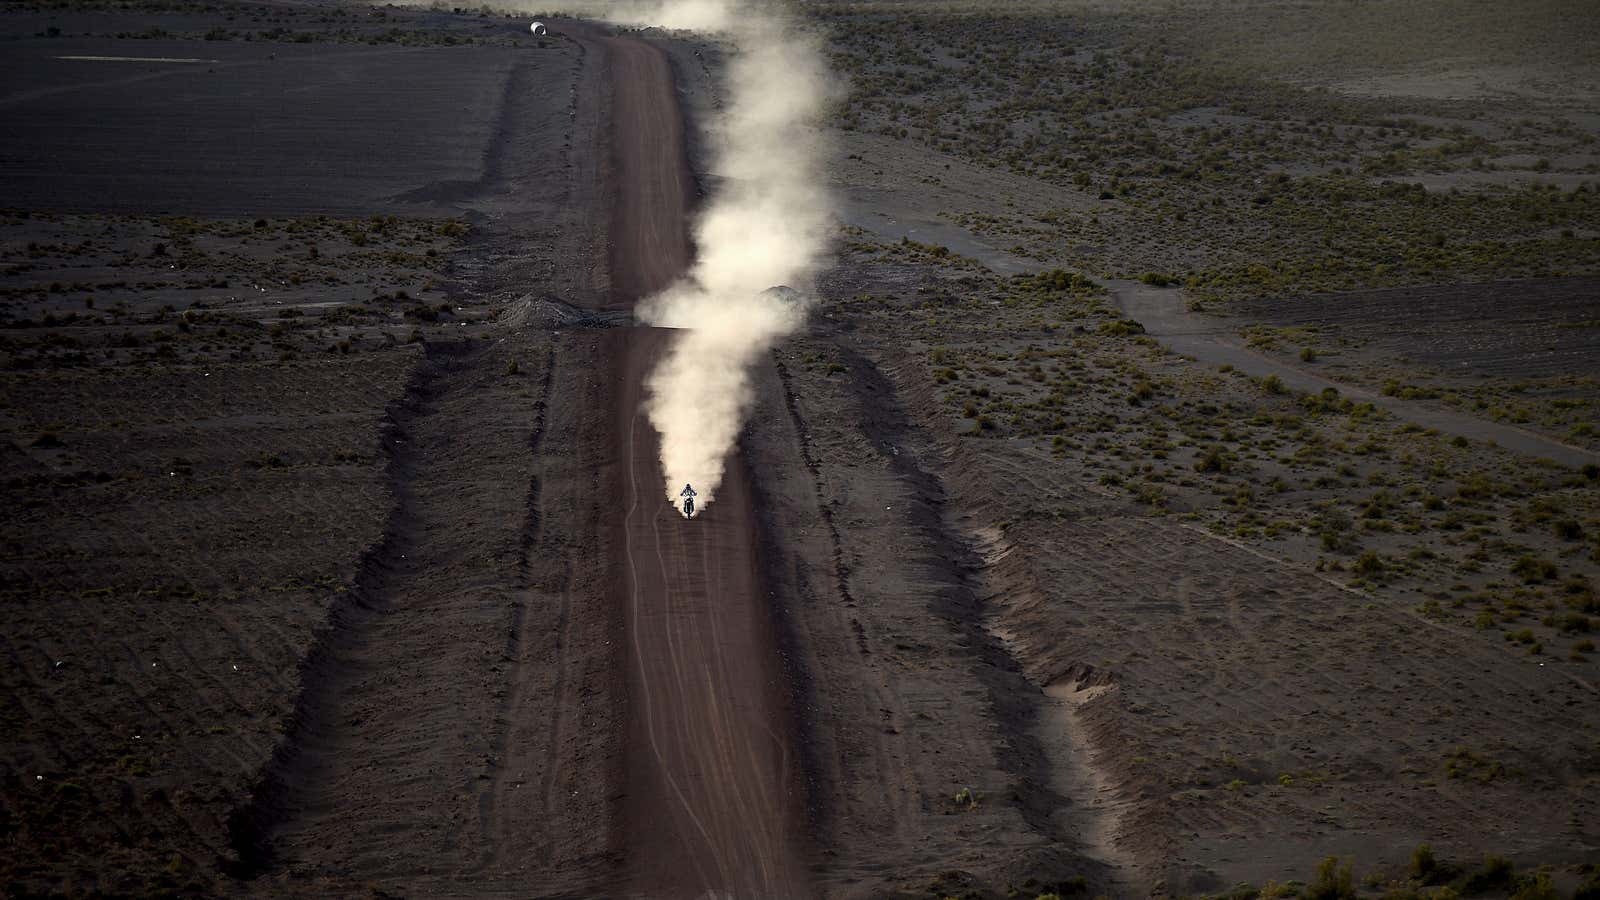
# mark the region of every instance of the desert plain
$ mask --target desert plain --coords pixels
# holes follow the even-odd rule
[[[728,897],[1591,897],[1600,894],[1600,714],[1594,646],[1600,603],[1600,16],[1569,0],[1195,3],[878,0],[794,3],[786,15],[838,81],[817,133],[832,232],[806,327],[755,361],[750,405],[715,503],[691,521],[660,501],[657,435],[641,414],[649,371],[678,337],[633,313],[693,265],[695,216],[734,181],[721,153],[736,46],[720,35],[622,26],[558,10],[247,0],[20,0],[0,18],[0,482],[0,641],[0,871],[8,896]]]

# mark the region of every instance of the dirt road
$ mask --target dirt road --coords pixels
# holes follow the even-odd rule
[[[807,896],[800,843],[802,800],[786,693],[758,577],[748,474],[736,456],[714,506],[691,523],[663,499],[655,433],[639,407],[639,389],[658,353],[668,346],[670,334],[644,332],[630,337],[624,398],[617,415],[627,461],[624,535],[627,637],[630,646],[627,843],[635,888],[650,897],[794,897]]]
[[[369,550],[355,585],[336,604],[304,668],[292,725],[246,802],[231,817],[234,872],[262,891],[327,895],[364,883],[447,894],[471,887],[519,896],[782,897],[809,893],[794,721],[757,568],[756,525],[747,470],[735,458],[714,509],[690,523],[664,500],[655,433],[642,413],[646,376],[674,333],[650,328],[543,328],[509,321],[495,340],[429,344],[403,398],[389,412],[387,486],[395,502],[380,542]],[[658,48],[575,26],[583,63],[571,125],[579,136],[610,109],[610,166],[542,166],[567,172],[571,247],[544,283],[577,286],[563,298],[578,305],[625,309],[680,277],[691,261],[687,222],[693,191],[670,66]],[[516,257],[531,237],[506,223],[479,240],[486,267],[480,291],[540,278]],[[588,255],[589,210],[610,209],[606,266]],[[497,186],[505,211],[518,213],[519,184]],[[609,288],[586,290],[586,272],[610,270]]]
[[[793,722],[757,570],[755,526],[748,473],[735,456],[714,507],[693,521],[683,519],[663,496],[656,435],[642,411],[645,378],[673,337],[670,332],[639,328],[625,334],[618,372],[617,446],[625,463],[618,509],[627,511],[622,528],[624,611],[630,655],[626,848],[633,890],[650,897],[724,896],[778,898],[807,895],[802,839],[803,819]],[[616,181],[612,253],[613,303],[629,304],[667,286],[691,261],[686,216],[691,200],[681,121],[666,56],[649,45],[630,40],[602,39],[613,80],[613,147]]]
[[[684,130],[670,69],[663,54],[639,41],[596,37],[591,39],[604,55],[613,91],[611,99],[612,128],[610,134],[615,193],[611,224],[611,262],[612,304],[625,308],[671,283],[686,270],[692,258],[687,223],[693,183],[684,149]]]

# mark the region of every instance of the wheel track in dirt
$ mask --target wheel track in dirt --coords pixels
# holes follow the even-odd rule
[[[810,474],[817,508],[829,533],[836,587],[842,600],[848,605],[854,605],[855,601],[848,586],[849,568],[844,560],[842,540],[831,508],[825,497],[819,474],[819,465],[812,452],[806,426],[796,403],[788,370],[777,354],[773,354],[774,365],[782,385],[785,405],[795,432],[802,460]],[[860,639],[860,623],[856,621],[853,627]],[[859,642],[863,653],[867,652],[864,641]]]
[[[1547,458],[1574,469],[1600,460],[1600,452],[1568,443],[1553,435],[1456,410],[1448,406],[1387,395],[1356,383],[1339,381],[1307,365],[1296,365],[1250,348],[1232,332],[1245,320],[1220,320],[1190,310],[1182,303],[1179,291],[1156,288],[1132,281],[1109,282],[1113,301],[1124,314],[1139,321],[1155,339],[1170,350],[1209,364],[1229,365],[1255,377],[1276,376],[1293,389],[1316,393],[1330,388],[1358,402],[1371,403],[1408,422],[1474,440],[1490,442],[1514,452],[1537,458]]]
[[[897,758],[882,734],[902,734],[912,729],[912,716],[905,706],[903,685],[893,666],[865,667],[874,671],[878,679],[862,679],[860,687],[872,697],[868,706],[881,717],[880,727],[868,732],[873,735],[850,752],[874,773],[866,782],[879,786],[899,786],[899,791],[886,790],[874,823],[884,839],[912,843],[921,800],[915,787],[918,778],[905,758]],[[790,372],[779,351],[771,353],[776,384],[784,399],[784,411],[793,439],[794,450],[806,470],[805,481],[817,518],[822,521],[828,536],[829,567],[836,596],[822,600],[802,576],[803,568],[797,568],[793,590],[807,606],[831,605],[840,633],[848,633],[855,651],[864,663],[874,658],[872,640],[856,611],[857,601],[849,586],[851,567],[845,557],[844,543],[825,487],[821,465],[812,446],[811,431],[799,407]],[[840,789],[837,783],[814,790],[810,814],[820,842],[825,835],[831,843],[840,813],[828,799],[829,792]],[[792,676],[796,691],[808,708],[819,702],[809,675],[801,664],[798,677]],[[813,760],[806,768],[807,781],[842,778],[833,768],[838,762]],[[805,649],[795,646],[793,656],[804,657]],[[809,742],[801,748],[810,753],[818,752]],[[796,634],[791,640],[799,642],[806,636]],[[773,523],[764,520],[765,527],[773,529]]]

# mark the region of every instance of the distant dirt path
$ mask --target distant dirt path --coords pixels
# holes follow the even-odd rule
[[[1356,401],[1373,403],[1400,418],[1422,426],[1478,440],[1491,441],[1508,450],[1576,467],[1600,461],[1600,454],[1512,426],[1379,394],[1347,383],[1336,381],[1254,352],[1238,342],[1224,320],[1187,311],[1178,290],[1156,288],[1130,281],[1108,281],[1116,306],[1170,350],[1210,364],[1228,364],[1245,373],[1260,377],[1276,375],[1292,389],[1316,392],[1331,386]]]
[[[668,285],[686,271],[692,256],[687,224],[693,181],[686,158],[683,125],[668,63],[660,51],[634,39],[598,38],[608,59],[612,87],[611,151],[616,195],[611,224],[612,305],[625,308]]]
[[[694,897],[784,898],[810,895],[804,859],[804,822],[793,725],[769,614],[757,572],[756,529],[748,472],[735,454],[714,506],[692,522],[682,518],[663,496],[656,435],[642,412],[645,378],[673,337],[669,331],[634,329],[625,334],[618,369],[617,445],[626,466],[618,501],[625,580],[622,596],[630,650],[628,784],[624,816],[631,889],[651,898]],[[633,40],[601,37],[613,72],[613,145],[617,198],[613,220],[612,303],[626,306],[670,284],[687,269],[691,256],[686,220],[692,197],[680,116],[667,57],[655,47]]]

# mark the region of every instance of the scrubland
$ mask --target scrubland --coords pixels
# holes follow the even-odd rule
[[[1500,447],[1494,438],[1516,428],[1558,443],[1579,459],[1595,452],[1594,278],[1600,259],[1594,26],[1573,3],[1536,4],[1515,21],[1487,3],[1153,7],[1139,4],[1020,6],[864,3],[810,7],[852,92],[831,124],[846,162],[834,184],[846,198],[894,198],[899,219],[857,219],[840,233],[841,265],[822,282],[826,330],[847,354],[811,345],[790,360],[812,380],[861,384],[851,355],[887,375],[940,465],[945,521],[987,559],[985,622],[1041,692],[1040,715],[1066,733],[1054,757],[1062,770],[1088,760],[1096,789],[1074,794],[1078,833],[1109,833],[1099,855],[1143,876],[1131,889],[1220,896],[1566,896],[1590,875],[1575,864],[1592,836],[1569,800],[1592,792],[1595,594],[1600,572],[1600,460],[1565,464]],[[1160,293],[1198,334],[1322,380],[1317,391],[1172,352],[1126,311],[1130,285]],[[1566,711],[1508,728],[1511,706],[1470,728],[1463,724],[1543,683]],[[1569,810],[1567,819],[1521,820],[1515,847],[1495,836],[1536,796]],[[933,217],[972,236],[959,250],[934,238]],[[1429,409],[1461,414],[1455,431],[1418,423]],[[1433,869],[1431,842],[1456,855],[1449,877]],[[1321,715],[1348,723],[1344,738],[1313,724]],[[1432,696],[1408,694],[1420,668]],[[1443,813],[1467,801],[1483,819]],[[1292,812],[1302,787],[1322,796]]]

